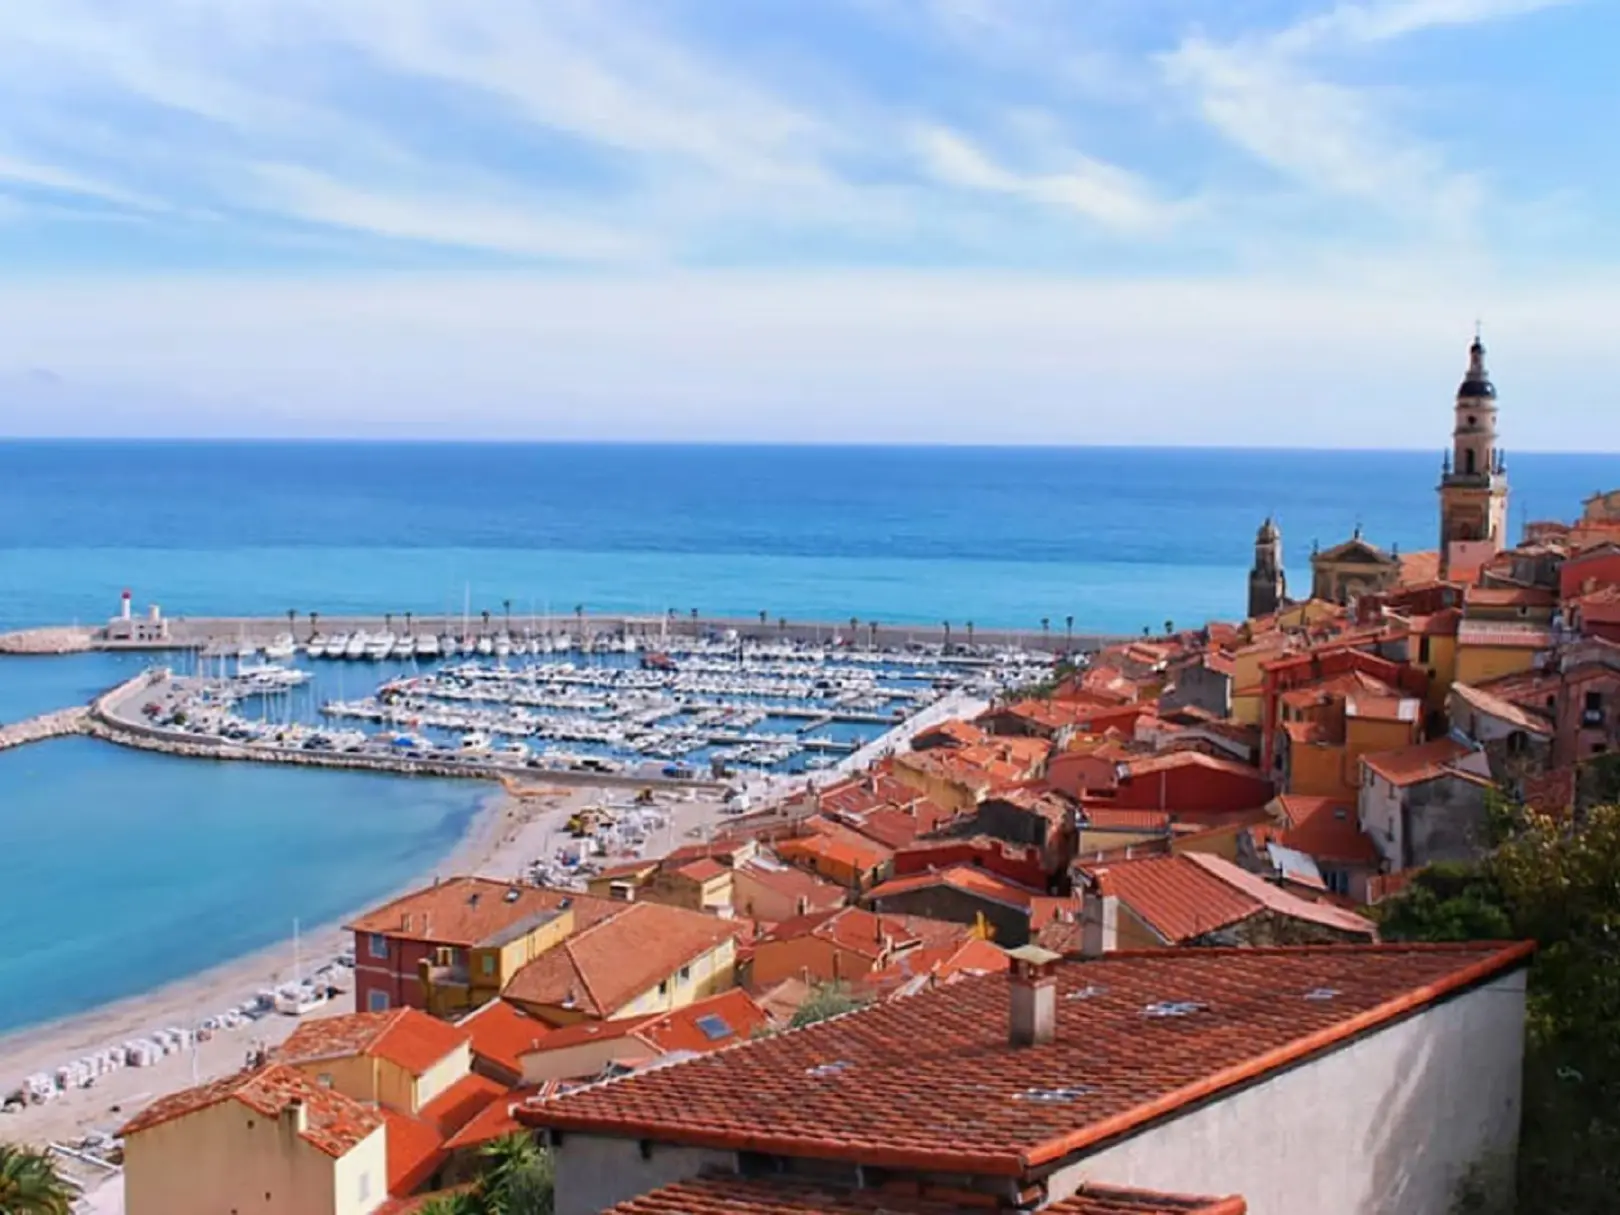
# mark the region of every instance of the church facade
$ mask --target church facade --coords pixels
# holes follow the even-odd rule
[[[1508,482],[1504,455],[1497,441],[1497,394],[1485,365],[1485,348],[1477,332],[1469,350],[1469,364],[1455,398],[1451,450],[1443,457],[1439,493],[1439,550],[1427,557],[1441,580],[1472,581],[1477,571],[1507,546],[1508,514]],[[1313,549],[1311,560],[1311,598],[1340,604],[1393,587],[1402,580],[1403,563],[1396,549],[1386,551],[1363,538],[1359,525],[1350,539],[1326,549]],[[1268,516],[1256,536],[1254,564],[1249,572],[1248,616],[1252,618],[1271,614],[1288,603],[1279,530]]]

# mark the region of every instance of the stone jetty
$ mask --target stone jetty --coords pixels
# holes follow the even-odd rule
[[[89,732],[90,710],[84,705],[46,713],[0,727],[0,751],[34,742]]]
[[[70,626],[55,626],[0,633],[0,655],[59,655],[89,651],[95,644],[95,633],[92,629]]]

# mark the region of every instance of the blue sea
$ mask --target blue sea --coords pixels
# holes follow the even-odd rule
[[[1032,628],[1073,615],[1077,631],[1130,632],[1241,614],[1255,528],[1268,512],[1278,517],[1295,585],[1306,583],[1311,543],[1334,544],[1359,525],[1371,541],[1408,550],[1434,547],[1439,453],[1150,449],[1019,449],[473,444],[110,442],[0,442],[0,628],[107,618],[124,586],[173,615],[391,612],[497,611],[510,598],[514,614],[586,610],[754,615]],[[294,915],[312,925],[348,912],[431,867],[451,850],[485,793],[476,785],[186,762],[71,739],[0,754],[0,941],[0,1032],[151,988],[287,937]],[[138,658],[89,656],[0,660],[0,722],[84,700],[140,665]],[[1512,459],[1513,519],[1574,516],[1584,495],[1620,483],[1620,456],[1527,454]]]

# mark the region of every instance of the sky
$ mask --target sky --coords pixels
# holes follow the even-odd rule
[[[1620,451],[1619,238],[1617,0],[359,0],[0,0],[0,434],[1271,445],[1442,448],[1474,324],[1484,325],[1508,449]]]

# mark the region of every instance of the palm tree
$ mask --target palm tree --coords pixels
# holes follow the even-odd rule
[[[289,622],[289,633],[294,633],[297,614],[296,609],[288,609],[286,614]]]
[[[385,614],[385,632],[392,633],[392,624],[393,614],[390,612]]]
[[[311,634],[312,638],[316,634],[318,625],[319,615],[317,611],[309,611]]]
[[[948,653],[950,649],[951,639],[951,629],[950,622],[947,620],[942,622],[943,630],[943,644],[944,650]]]
[[[1173,620],[1167,619],[1164,623],[1165,635],[1173,635],[1174,631]]]
[[[858,643],[858,638],[859,622],[857,617],[853,616],[849,620],[850,628],[850,644],[852,647]]]
[[[970,648],[974,643],[974,623],[970,620],[966,622],[967,643]]]
[[[505,630],[509,636],[511,633],[511,615],[512,601],[509,597],[503,600],[503,607],[505,623]]]
[[[1066,649],[1072,651],[1073,645],[1073,630],[1074,618],[1072,614],[1065,617],[1066,639]]]
[[[551,1155],[532,1136],[519,1133],[492,1142],[483,1149],[481,1175],[476,1191],[483,1207],[492,1215],[552,1215],[554,1199],[554,1169]]]
[[[412,629],[413,613],[407,610],[404,614],[406,635],[410,636],[414,635]]]
[[[869,635],[871,648],[876,649],[878,636],[878,623],[872,620],[869,624]]]
[[[1043,638],[1043,649],[1049,649],[1050,617],[1042,617],[1041,623]]]
[[[787,624],[785,617],[778,617],[778,625],[779,635],[785,637],[785,635]]]
[[[491,613],[488,609],[484,609],[480,612],[482,623],[482,634],[487,636],[488,632]]]
[[[768,618],[768,611],[764,610],[760,610],[758,614],[760,623],[763,626],[767,624]]]
[[[49,1154],[18,1146],[0,1144],[0,1211],[10,1215],[70,1215],[75,1195],[69,1182],[58,1173],[55,1163]]]

